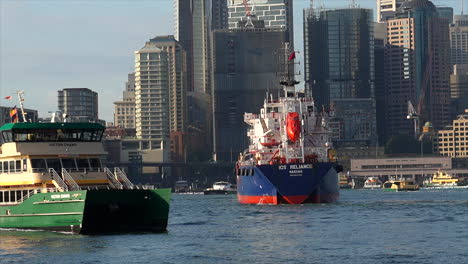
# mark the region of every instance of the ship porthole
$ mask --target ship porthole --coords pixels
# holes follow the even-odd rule
[[[7,210],[6,211],[6,215],[11,215],[11,210],[9,209]]]

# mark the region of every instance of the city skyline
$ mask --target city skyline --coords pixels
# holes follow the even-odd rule
[[[57,102],[58,90],[69,87],[84,87],[98,92],[100,100],[99,105],[100,120],[113,121],[113,102],[121,100],[121,94],[124,89],[128,74],[134,71],[134,51],[141,49],[147,40],[159,35],[174,35],[173,0],[153,1],[146,0],[134,1],[127,0],[111,1],[90,1],[86,0],[61,2],[56,0],[42,1],[18,1],[0,0],[0,96],[4,97],[13,94],[18,90],[25,90],[26,108],[38,109],[40,117],[48,117],[48,112],[58,110]],[[295,49],[300,52],[299,58],[302,63],[303,41],[302,10],[310,6],[310,0],[295,0],[294,5],[294,27]],[[347,8],[351,2],[346,0],[326,1],[315,1],[316,5],[325,2],[325,8]],[[436,5],[454,7],[454,14],[460,14],[460,0],[434,1]],[[376,0],[361,0],[356,2],[361,8],[373,8],[375,22]],[[2,101],[1,106],[13,106],[16,101]]]

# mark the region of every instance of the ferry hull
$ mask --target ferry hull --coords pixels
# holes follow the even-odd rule
[[[337,171],[337,165],[333,163],[318,163],[314,164],[265,165],[253,166],[242,166],[239,171],[244,172],[237,176],[238,198],[239,202],[243,204],[291,204],[314,203],[327,203],[336,202],[339,197],[339,183]]]
[[[105,190],[39,193],[33,195],[18,205],[8,205],[0,206],[0,228],[28,229],[51,230],[86,234],[116,232],[161,232],[166,230],[169,209],[170,189],[160,189],[156,190]]]

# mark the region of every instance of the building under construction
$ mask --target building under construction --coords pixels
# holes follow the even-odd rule
[[[213,34],[213,62],[214,84],[213,91],[214,107],[214,150],[217,160],[231,161],[236,160],[240,152],[248,147],[247,126],[244,122],[243,116],[245,112],[255,113],[262,106],[267,93],[272,93],[276,97],[281,90],[278,73],[278,54],[287,38],[287,33],[284,29],[258,28],[251,26],[228,30],[216,30]],[[253,21],[252,25],[263,25],[257,21]]]

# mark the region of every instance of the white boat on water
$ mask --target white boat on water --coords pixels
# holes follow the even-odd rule
[[[233,194],[237,193],[237,186],[228,182],[223,181],[219,181],[214,183],[212,188],[208,188],[204,190],[204,194],[206,195],[215,194]]]
[[[363,188],[366,189],[378,189],[382,188],[382,183],[378,177],[368,177],[365,182]]]

